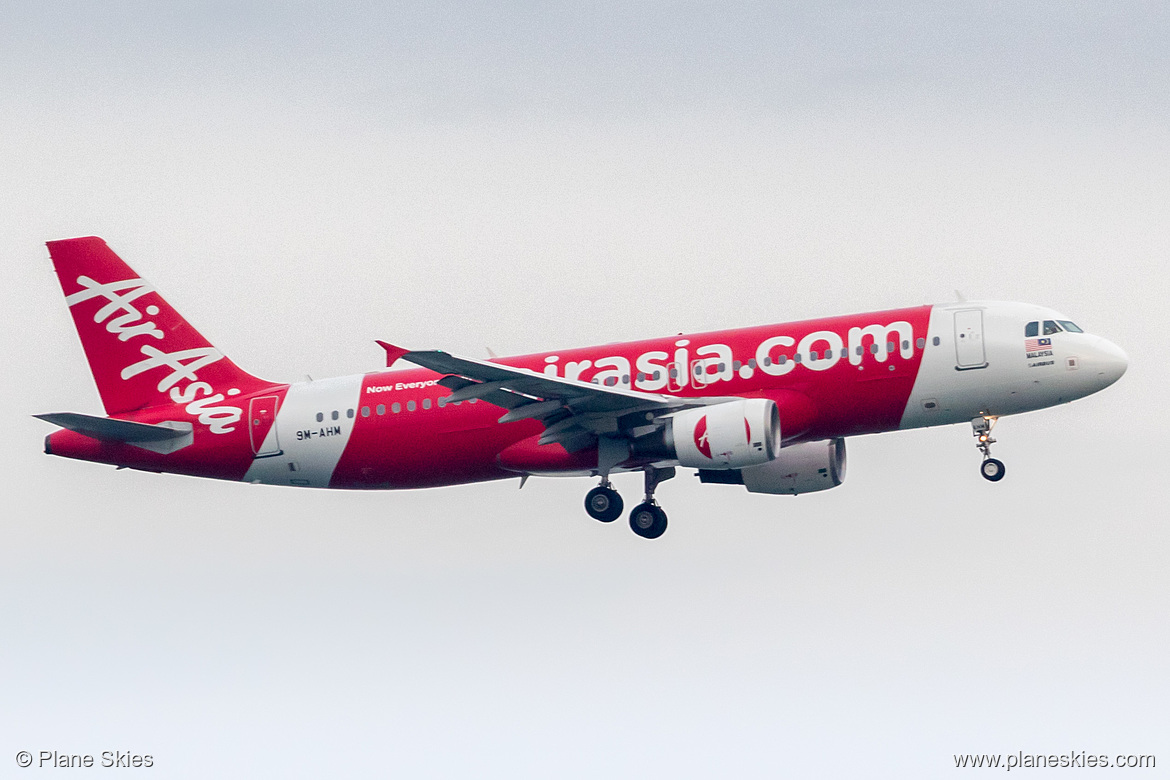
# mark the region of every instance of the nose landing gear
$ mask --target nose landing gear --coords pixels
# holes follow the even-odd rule
[[[977,437],[977,447],[983,455],[983,460],[980,466],[980,473],[986,479],[992,482],[997,482],[1005,476],[1006,468],[1002,461],[991,457],[991,445],[996,441],[991,435],[991,431],[997,421],[997,417],[987,415],[974,418],[971,422],[974,436]]]
[[[983,477],[988,480],[994,482],[1001,480],[1004,476],[1006,472],[1006,468],[1000,460],[993,458],[987,458],[982,463],[980,467],[980,471]]]

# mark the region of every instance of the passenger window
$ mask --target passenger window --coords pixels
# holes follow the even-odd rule
[[[1039,332],[1039,321],[1034,321],[1027,324],[1025,330],[1025,337],[1037,337]]]
[[[1059,321],[1059,323],[1066,331],[1074,333],[1083,333],[1083,330],[1073,323],[1069,321]]]
[[[933,346],[939,346],[941,342],[940,337],[934,336],[932,342]]]
[[[392,412],[396,414],[401,412],[401,404],[395,401],[392,405]]]
[[[331,419],[335,421],[339,419],[339,413],[337,410],[333,410],[331,414]]]
[[[375,410],[377,415],[384,415],[386,408],[384,404],[378,404]]]
[[[429,397],[422,400],[422,405],[423,409],[430,409],[432,405],[431,399]]]
[[[1044,327],[1042,332],[1045,336],[1054,334],[1060,332],[1060,327],[1053,321],[1048,320],[1043,323]]]
[[[441,395],[437,400],[438,407],[443,408],[446,404],[446,397]]]
[[[407,404],[407,411],[412,412],[416,410],[417,406],[416,402],[414,400],[410,400]]]
[[[361,415],[364,417],[370,417],[370,408],[367,406],[362,406],[361,409]]]
[[[351,409],[347,409],[347,418],[351,418],[350,419],[354,418],[354,409],[350,408]]]
[[[324,418],[324,414],[320,412],[316,414],[316,421],[318,422],[322,422]]]
[[[916,345],[919,350],[924,349],[926,345],[926,341],[925,338],[919,337],[916,342]]]

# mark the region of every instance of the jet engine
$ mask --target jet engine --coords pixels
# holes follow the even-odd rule
[[[739,469],[767,463],[780,451],[781,429],[777,405],[769,399],[743,399],[682,411],[667,419],[667,425],[648,436],[635,439],[631,451],[635,457],[654,457],[676,460],[684,467],[715,470]]]
[[[840,485],[844,481],[846,465],[846,451],[844,438],[800,443],[781,449],[776,458],[764,464],[732,471],[699,470],[700,481],[730,484],[743,484],[749,492],[772,494],[797,494],[826,490]]]

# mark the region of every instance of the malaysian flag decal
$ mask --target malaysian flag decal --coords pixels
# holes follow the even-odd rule
[[[1044,350],[1052,350],[1051,338],[1031,338],[1025,340],[1025,346],[1026,352],[1036,352]]]

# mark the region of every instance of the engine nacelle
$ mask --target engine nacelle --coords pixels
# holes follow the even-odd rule
[[[781,429],[777,405],[770,399],[742,399],[684,411],[674,415],[667,430],[666,443],[681,466],[702,469],[721,470],[746,468],[769,462],[780,452]]]
[[[846,450],[844,438],[801,443],[782,449],[776,459],[764,465],[742,470],[743,483],[749,492],[776,494],[796,494],[826,490],[840,485],[844,481],[846,465]]]
[[[743,484],[749,492],[773,494],[797,494],[826,490],[840,485],[844,481],[846,465],[846,451],[844,438],[802,443],[783,448],[775,459],[764,464],[735,471],[699,471],[700,481],[730,484]]]

